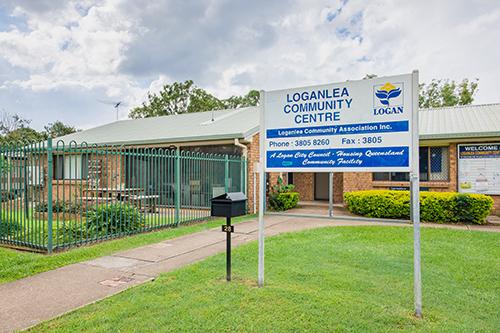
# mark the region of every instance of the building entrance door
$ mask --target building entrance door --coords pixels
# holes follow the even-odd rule
[[[315,195],[314,196],[315,200],[328,200],[329,198],[329,189],[328,191],[329,183],[329,173],[315,173],[314,182],[314,191]]]

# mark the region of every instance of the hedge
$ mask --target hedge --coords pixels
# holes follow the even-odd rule
[[[486,223],[486,218],[490,213],[493,206],[493,199],[487,195],[479,194],[466,194],[454,192],[420,192],[420,217],[422,222],[449,223],[467,223],[482,224]],[[367,191],[356,191],[344,193],[344,199],[347,209],[352,213],[368,217],[381,218],[410,219],[410,196],[409,191],[377,190],[369,190]]]

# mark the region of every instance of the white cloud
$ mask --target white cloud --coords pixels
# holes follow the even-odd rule
[[[148,91],[158,91],[163,84],[193,78],[197,84],[223,97],[244,93],[249,89],[272,89],[362,78],[366,73],[382,75],[397,74],[419,68],[422,82],[436,78],[480,78],[480,86],[476,102],[498,102],[496,83],[500,73],[497,62],[500,57],[500,48],[497,44],[497,33],[500,29],[500,10],[495,1],[420,1],[416,2],[344,0],[336,2],[316,0],[308,1],[236,1],[178,2],[165,0],[142,2],[119,0],[67,1],[10,1],[7,8],[20,24],[0,33],[0,66],[11,66],[0,79],[0,102],[4,102],[1,91],[10,90],[9,97],[15,94],[14,89],[21,88],[25,97],[30,91],[36,94],[77,90],[94,98],[97,93],[114,100],[124,100],[131,107],[144,101]],[[123,109],[120,116],[125,117],[128,110]],[[40,117],[33,109],[32,118]]]

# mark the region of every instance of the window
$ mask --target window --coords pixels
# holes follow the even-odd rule
[[[58,180],[67,179],[86,179],[88,175],[88,157],[85,155],[54,155],[54,179]]]
[[[290,184],[294,184],[293,176],[293,172],[289,172],[287,176],[287,183]]]
[[[449,178],[449,156],[448,147],[420,147],[419,152],[420,181],[447,181]],[[397,172],[375,172],[373,175],[373,181],[409,181],[409,173]]]

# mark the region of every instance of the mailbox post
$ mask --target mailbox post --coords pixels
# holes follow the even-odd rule
[[[226,224],[222,226],[222,231],[226,233],[226,280],[231,282],[231,235],[234,231],[234,227],[231,223],[231,217],[245,215],[246,211],[246,205],[247,199],[244,193],[240,192],[234,192],[230,193],[226,193],[211,199],[211,216],[226,217]]]

